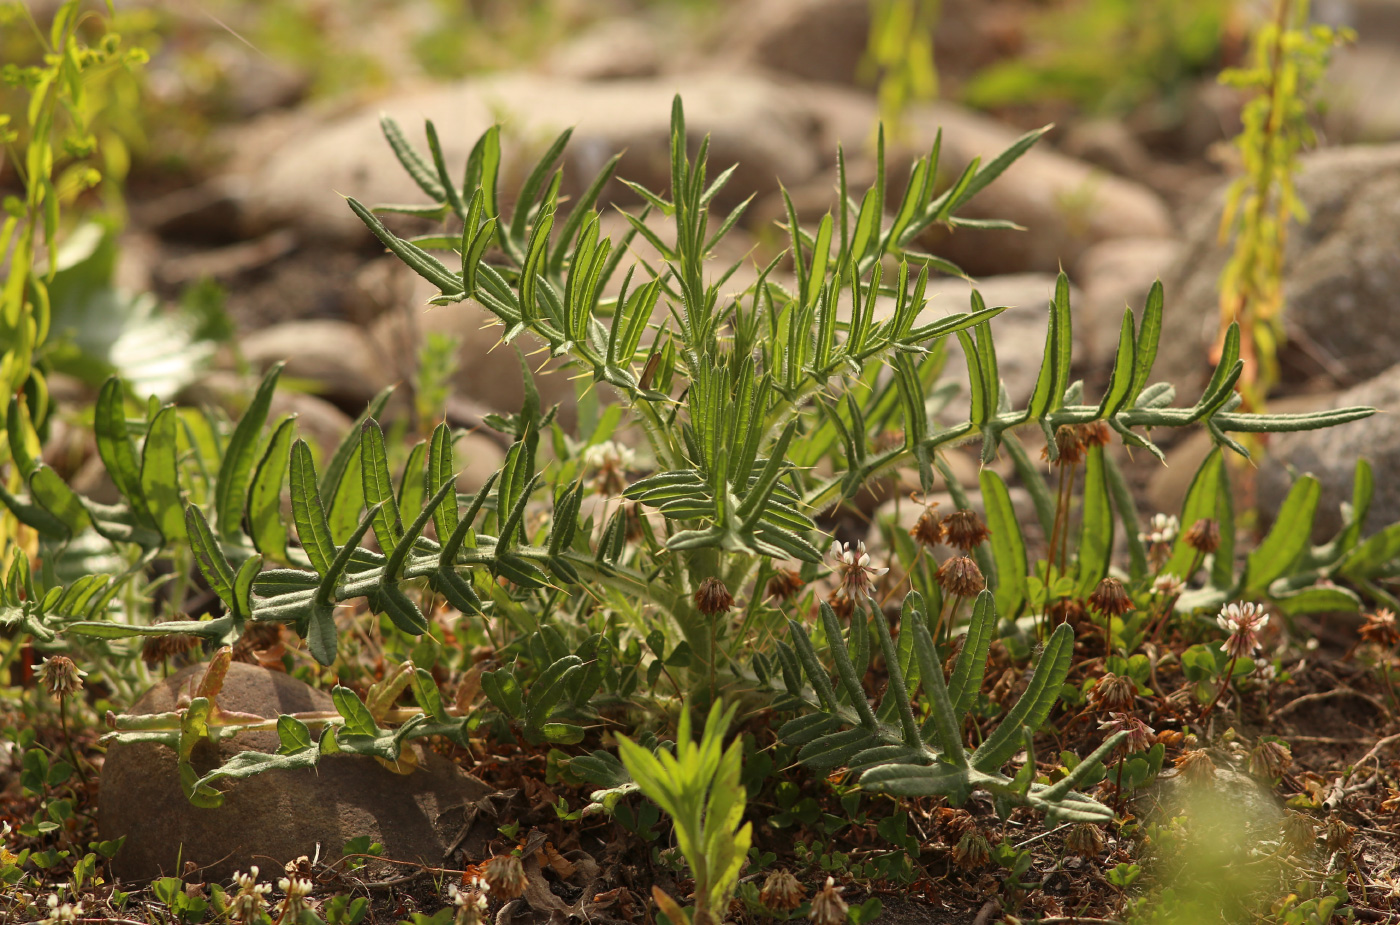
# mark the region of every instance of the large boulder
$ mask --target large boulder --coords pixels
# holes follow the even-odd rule
[[[1329,407],[1370,406],[1382,412],[1369,418],[1329,429],[1276,435],[1270,439],[1268,455],[1259,469],[1258,486],[1260,507],[1267,511],[1277,511],[1292,482],[1293,473],[1312,473],[1323,486],[1318,510],[1315,539],[1321,540],[1334,533],[1341,525],[1340,504],[1351,499],[1356,460],[1366,457],[1375,472],[1373,500],[1363,534],[1369,535],[1400,521],[1400,482],[1392,475],[1400,471],[1400,382],[1400,363],[1374,378],[1335,397]]]
[[[1303,157],[1296,188],[1310,219],[1290,231],[1284,263],[1285,326],[1290,342],[1283,355],[1294,366],[1327,375],[1347,387],[1384,371],[1400,353],[1400,326],[1395,323],[1394,297],[1400,289],[1400,253],[1393,244],[1400,236],[1400,145],[1327,149]],[[1223,190],[1190,226],[1179,258],[1165,279],[1167,308],[1157,366],[1163,377],[1189,390],[1210,374],[1206,349],[1213,341],[1219,326],[1218,281],[1230,253],[1218,240]]]
[[[316,393],[346,411],[358,414],[377,393],[397,379],[382,342],[374,342],[362,328],[349,322],[329,319],[316,319],[280,323],[254,332],[242,339],[240,345],[244,358],[261,372],[278,362],[285,362],[284,378],[304,381]]]
[[[311,239],[362,241],[367,233],[338,193],[369,203],[423,203],[424,195],[398,163],[380,130],[380,115],[393,116],[419,150],[425,150],[423,120],[434,121],[448,166],[457,177],[476,140],[492,125],[502,121],[504,194],[512,197],[525,172],[558,132],[573,126],[574,136],[565,157],[565,194],[578,194],[614,152],[626,151],[618,174],[663,193],[670,188],[669,131],[672,97],[683,96],[692,149],[706,133],[711,136],[710,159],[714,172],[740,164],[730,183],[714,202],[717,209],[728,209],[754,192],[761,194],[805,180],[816,169],[812,122],[783,87],[757,75],[713,72],[600,82],[526,74],[509,74],[469,79],[428,91],[387,99],[338,119],[312,122],[260,157],[237,157],[249,180],[244,202],[249,229],[291,224]],[[603,196],[633,195],[617,182]]]
[[[811,81],[870,88],[878,71],[867,62],[872,4],[865,0],[750,0],[734,6],[719,34],[717,52],[747,66],[763,68]],[[941,88],[955,90],[965,79],[1002,56],[1019,50],[1025,5],[1004,0],[943,0],[938,6],[934,43],[934,59]]]
[[[1084,298],[1074,305],[1074,328],[1085,352],[1080,357],[1095,367],[1111,365],[1114,359],[1123,311],[1130,307],[1140,322],[1147,295],[1153,283],[1172,267],[1180,246],[1178,241],[1168,238],[1119,238],[1105,241],[1087,250],[1080,259],[1074,273],[1075,281],[1083,288]]]
[[[427,752],[418,771],[399,776],[371,759],[345,754],[323,756],[316,768],[271,771],[224,785],[225,805],[212,809],[194,807],[182,796],[176,756],[171,748],[151,743],[112,745],[103,764],[97,820],[102,839],[127,839],[113,862],[113,873],[126,883],[182,873],[184,863],[194,862],[206,880],[224,880],[254,864],[271,871],[301,856],[336,859],[349,839],[364,835],[385,846],[384,856],[440,867],[457,834],[448,820],[461,821],[456,811],[489,795],[492,789],[443,757]],[[273,718],[283,713],[335,710],[330,696],[284,674],[237,662],[231,664],[217,701],[223,709]],[[147,714],[174,711],[207,667],[195,664],[152,687],[128,712]],[[275,732],[247,732],[214,746],[206,741],[196,748],[192,763],[203,774],[241,750],[275,751],[279,745]]]
[[[951,260],[973,276],[1052,271],[1074,266],[1086,249],[1102,241],[1126,237],[1173,237],[1176,228],[1164,200],[1146,187],[1055,151],[1043,139],[957,213],[972,219],[1007,219],[1026,230],[946,229],[936,225],[919,239],[918,247]],[[1021,133],[995,120],[950,102],[911,104],[900,133],[888,132],[889,208],[897,207],[912,159],[928,153],[941,129],[939,175],[957,175],[978,157],[984,165],[1013,144]],[[838,142],[846,151],[851,186],[858,184],[857,196],[873,178],[873,169],[863,159],[878,119],[874,101],[862,94],[811,85],[792,89],[821,122],[821,150],[833,161]],[[835,172],[807,184],[810,195],[794,196],[815,206],[802,220],[816,220],[834,201]],[[776,217],[781,214],[775,201],[758,205],[760,215]]]

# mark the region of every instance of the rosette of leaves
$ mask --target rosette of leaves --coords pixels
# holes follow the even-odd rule
[[[787,691],[778,707],[801,712],[777,731],[782,742],[799,747],[797,761],[820,772],[844,767],[858,774],[862,789],[899,796],[942,796],[959,806],[976,790],[989,791],[1003,817],[1016,805],[1029,805],[1047,814],[1047,822],[1111,820],[1113,811],[1074,789],[1095,780],[1105,760],[1126,735],[1119,732],[1053,785],[1038,784],[1033,736],[1055,704],[1070,667],[1074,633],[1063,623],[1048,639],[1025,692],[978,748],[970,752],[963,746],[962,726],[978,695],[997,620],[992,594],[984,590],[976,600],[966,638],[950,679],[945,680],[921,596],[912,591],[903,602],[898,645],[880,607],[857,607],[847,634],[832,609],[822,602],[821,621],[837,676],[834,684],[803,625],[790,620],[790,643],[780,644],[773,668]],[[888,670],[888,686],[880,705],[872,707],[860,682],[870,660],[872,629]],[[1003,775],[1001,767],[1022,750],[1027,760],[1014,776]]]

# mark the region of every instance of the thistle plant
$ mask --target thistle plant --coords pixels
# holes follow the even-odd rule
[[[1129,538],[1131,595],[1162,573],[1194,584],[1196,551],[1178,540],[1152,572],[1126,484],[1103,444],[1112,438],[1160,457],[1151,429],[1202,424],[1222,448],[1245,452],[1232,433],[1311,429],[1366,417],[1371,408],[1270,416],[1239,412],[1239,329],[1228,333],[1220,367],[1197,401],[1178,408],[1172,385],[1149,382],[1161,329],[1163,289],[1154,287],[1139,323],[1125,311],[1110,385],[1095,402],[1070,377],[1072,333],[1068,281],[1061,275],[1050,303],[1043,363],[1030,399],[1018,408],[1001,385],[991,322],[1000,311],[973,292],[967,311],[925,318],[928,276],[958,268],[913,246],[927,227],[1007,226],[957,214],[1039,138],[1038,130],[939,188],[940,137],[916,163],[890,215],[882,144],[873,185],[854,196],[838,150],[838,200],[832,213],[805,229],[788,202],[789,277],[781,254],[732,292],[737,264],[712,269],[715,247],[745,213],[709,214],[733,167],[710,179],[706,141],[690,156],[681,101],[672,108],[669,191],[619,181],[639,203],[617,243],[604,236],[597,208],[612,186],[616,157],[565,206],[561,160],[570,133],[556,138],[513,196],[503,195],[499,130],[485,132],[456,180],[428,123],[426,157],[386,118],[384,135],[428,204],[351,208],[392,253],[439,288],[436,311],[485,310],[509,345],[533,344],[570,367],[583,384],[581,429],[571,434],[541,401],[527,361],[522,409],[486,422],[512,441],[504,463],[476,492],[458,494],[455,435],[445,423],[412,448],[398,447],[379,424],[389,396],[377,396],[336,451],[319,464],[289,418],[268,421],[279,372],[271,369],[234,425],[193,409],[132,402],[117,379],[102,389],[95,411],[95,443],[122,500],[102,505],[75,492],[39,459],[21,451],[13,462],[20,486],[0,501],[42,537],[37,561],[15,557],[0,616],[44,652],[70,646],[121,657],[132,638],[184,634],[221,653],[261,623],[286,626],[320,665],[343,664],[346,621],[375,619],[383,636],[406,650],[439,627],[444,601],[468,633],[490,631],[497,661],[479,674],[490,708],[446,700],[427,670],[404,658],[363,698],[337,687],[334,712],[251,724],[279,732],[279,754],[245,753],[185,786],[191,800],[218,803],[216,783],[277,767],[310,767],[331,748],[407,763],[409,740],[438,734],[464,745],[478,722],[533,743],[579,744],[602,703],[666,715],[679,695],[690,709],[779,687],[800,717],[782,728],[810,765],[859,769],[863,786],[899,794],[992,792],[1004,808],[1023,802],[1065,819],[1104,820],[1107,809],[1072,790],[1091,771],[1042,787],[1031,759],[1012,777],[1001,771],[1051,712],[1069,664],[1071,630],[1049,618],[1055,601],[1083,601],[1108,576],[1116,522]],[[891,559],[844,545],[832,561],[816,517],[856,498],[872,479],[907,468],[927,495],[941,479],[962,511],[973,507],[941,454],[978,439],[983,461],[1008,452],[1047,536],[1059,535],[1054,562],[1032,568],[1004,479],[985,467],[980,476],[989,535],[957,525],[969,553],[946,574],[947,597],[909,534],[894,538]],[[1332,573],[1372,582],[1385,569],[1384,550],[1352,529],[1326,550],[1305,550],[1306,530],[1278,527],[1238,576],[1232,555],[1234,526],[1218,448],[1196,478],[1179,523],[1216,518],[1222,536],[1205,584],[1179,594],[1178,612],[1242,591],[1302,609],[1360,597],[1315,586]],[[1028,657],[1027,616],[1045,643],[1030,691],[970,755],[960,737],[994,635]],[[197,740],[230,736],[251,723],[217,708],[217,669],[202,693],[177,714],[110,718],[113,739],[166,742],[186,760]],[[1054,496],[1015,432],[1026,427],[1044,435],[1050,463],[1062,457],[1055,435],[1074,427],[1096,434],[1082,458],[1079,536],[1070,527],[1071,491]],[[970,414],[949,426],[935,416],[952,389],[936,382],[952,338],[967,356]],[[875,581],[908,586],[898,646],[869,592]],[[845,581],[852,629],[823,606],[815,633],[802,618],[823,585]],[[867,702],[860,682],[873,644],[884,652],[892,683],[878,710]],[[204,619],[169,619],[201,579],[220,601]],[[389,211],[442,220],[442,230],[407,239],[380,220]],[[1290,526],[1309,522],[1317,494],[1304,481],[1286,506]],[[12,446],[28,447],[34,424],[19,401],[6,418]],[[166,608],[147,592],[157,558],[172,564]],[[88,543],[125,558],[120,571],[85,568]],[[968,633],[952,679],[941,677],[947,638]],[[661,260],[627,259],[636,239],[645,240]],[[416,707],[395,705],[410,690]]]

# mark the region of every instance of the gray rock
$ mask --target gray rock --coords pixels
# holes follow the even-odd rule
[[[206,880],[224,880],[254,864],[269,872],[302,855],[330,860],[339,857],[345,842],[362,835],[384,844],[386,857],[440,866],[456,834],[449,823],[456,809],[489,795],[490,787],[434,753],[425,753],[419,771],[398,776],[371,759],[348,755],[325,755],[316,768],[272,771],[226,785],[224,806],[213,809],[194,808],[182,796],[175,753],[165,746],[143,742],[110,747],[102,771],[98,816],[102,839],[127,838],[113,865],[113,873],[124,882],[144,881],[165,875],[180,875],[182,863],[195,862]],[[221,708],[271,717],[284,713],[334,710],[329,696],[285,675],[242,663],[232,663],[218,699]],[[206,668],[195,664],[152,687],[128,712],[138,714],[172,711]],[[274,732],[249,732],[214,747],[206,742],[197,747],[192,761],[201,774],[241,750],[275,751],[278,741]]]
[[[1124,307],[1131,307],[1139,321],[1152,283],[1171,268],[1180,247],[1179,242],[1166,238],[1121,238],[1103,242],[1085,251],[1075,268],[1074,277],[1083,290],[1084,298],[1075,304],[1074,325],[1085,351],[1081,358],[1098,369],[1113,362]]]
[[[1326,104],[1325,123],[1329,136],[1348,143],[1366,143],[1389,142],[1400,139],[1400,99],[1393,91],[1400,78],[1400,53],[1393,47],[1370,44],[1338,50],[1322,85],[1322,94]]]
[[[779,182],[800,184],[816,169],[816,155],[810,143],[813,123],[784,88],[756,75],[710,72],[649,79],[588,82],[536,75],[510,74],[470,79],[426,92],[389,99],[341,118],[305,126],[262,159],[233,156],[249,174],[248,225],[253,228],[290,224],[306,232],[308,238],[360,241],[368,234],[337,193],[371,203],[424,201],[422,193],[398,164],[378,127],[381,114],[392,115],[422,150],[424,118],[435,122],[447,162],[456,176],[478,137],[506,114],[503,136],[505,189],[509,195],[554,134],[572,125],[576,129],[565,159],[565,194],[580,192],[613,153],[627,150],[618,174],[661,192],[669,188],[669,122],[673,95],[683,95],[692,146],[706,133],[711,135],[710,160],[715,173],[735,163],[741,165],[715,205],[727,209],[753,193],[776,191]],[[603,198],[631,193],[613,184]]]
[[[1146,187],[1055,151],[1042,140],[959,212],[962,217],[1007,219],[1024,227],[1026,231],[933,228],[919,239],[919,247],[949,259],[974,276],[1053,271],[1074,265],[1088,247],[1105,240],[1126,237],[1172,237],[1175,227],[1164,200]],[[978,156],[984,164],[1010,146],[1020,133],[987,117],[950,103],[913,104],[908,110],[904,136],[887,154],[891,198],[901,196],[908,166],[916,156],[927,154],[940,128],[943,132],[939,173],[957,174]],[[794,89],[822,123],[823,151],[835,152],[837,142],[842,143],[849,158],[866,147],[877,120],[874,101],[856,93],[811,87]],[[829,190],[834,184],[834,175],[811,184]],[[825,201],[834,202],[836,197],[828,192]]]
[[[1296,366],[1313,369],[1346,387],[1384,371],[1400,353],[1400,326],[1394,323],[1393,297],[1400,288],[1400,255],[1393,243],[1400,235],[1400,145],[1327,149],[1304,157],[1296,186],[1311,221],[1291,230],[1285,260],[1285,326],[1291,343],[1284,355]],[[1218,281],[1229,251],[1217,241],[1223,190],[1188,229],[1181,255],[1166,278],[1166,309],[1158,366],[1161,376],[1188,390],[1202,383],[1209,372],[1206,350],[1218,331]]]
[[[553,75],[581,80],[610,80],[630,78],[651,77],[661,73],[666,55],[664,38],[657,28],[638,18],[631,17],[605,21],[588,29],[562,46],[550,52],[545,72]]]
[[[1008,310],[996,316],[990,323],[997,352],[998,370],[1013,406],[1022,408],[1033,390],[1043,357],[1050,302],[1055,294],[1056,277],[1050,274],[1015,274],[987,277],[977,281],[976,286],[988,307],[1008,306]],[[938,279],[930,283],[928,291],[930,303],[919,321],[926,322],[943,315],[969,310],[972,285],[960,279]],[[966,367],[960,346],[955,342],[950,345],[943,377],[962,382],[963,390],[944,413],[943,418],[949,421],[964,421],[969,409]],[[1082,297],[1072,286],[1070,296],[1072,306],[1082,301]],[[1081,326],[1075,325],[1076,350],[1080,349]]]
[[[869,41],[871,5],[865,0],[751,0],[736,5],[719,33],[724,44],[717,51],[738,59],[743,65],[760,67],[816,82],[869,88],[873,83],[874,69],[863,66]],[[946,0],[939,4],[934,39],[934,54],[940,88],[954,97],[958,86],[975,72],[996,60],[1016,44],[1017,14],[1025,8],[1017,4],[990,0]]]
[[[245,359],[258,370],[265,370],[277,362],[286,361],[283,378],[310,381],[319,395],[345,410],[359,413],[371,398],[398,377],[387,364],[387,356],[361,328],[347,322],[327,319],[286,322],[259,330],[243,338],[241,348]]]
[[[268,417],[270,422],[290,413],[297,417],[297,434],[319,447],[326,454],[332,453],[349,431],[354,422],[345,412],[321,398],[303,392],[280,388],[272,396]],[[220,407],[234,420],[246,409],[249,397],[257,385],[256,381],[229,371],[217,370],[208,373],[176,395],[176,403]]]
[[[522,334],[512,346],[499,343],[503,330],[493,315],[474,301],[427,307],[422,300],[415,300],[418,306],[385,313],[372,324],[369,337],[389,356],[400,358],[400,365],[389,372],[406,378],[422,344],[431,333],[457,337],[459,365],[453,381],[456,392],[487,412],[514,413],[521,409],[524,398],[523,376],[517,348],[525,354],[545,408],[558,403],[565,421],[572,421],[575,392],[570,374],[558,360],[546,361],[537,353],[543,345],[530,334]]]
[[[1293,481],[1288,469],[1317,476],[1322,486],[1314,538],[1321,540],[1333,534],[1341,525],[1340,504],[1352,498],[1353,477],[1357,460],[1364,457],[1371,462],[1375,476],[1373,502],[1362,534],[1369,535],[1400,521],[1400,483],[1393,476],[1400,468],[1400,381],[1400,365],[1396,365],[1371,380],[1335,396],[1329,407],[1370,406],[1382,411],[1370,418],[1329,429],[1272,436],[1268,456],[1259,469],[1258,486],[1260,506],[1267,511],[1277,511]]]
[[[1176,769],[1164,771],[1150,786],[1134,797],[1135,813],[1144,819],[1165,821],[1184,814],[1192,822],[1194,837],[1203,841],[1224,838],[1230,844],[1241,845],[1253,840],[1277,838],[1285,813],[1279,797],[1248,775],[1234,770],[1216,758],[1217,768],[1213,779],[1199,783],[1190,782]]]

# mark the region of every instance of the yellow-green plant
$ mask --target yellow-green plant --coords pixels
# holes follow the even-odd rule
[[[1351,31],[1308,22],[1308,0],[1276,0],[1275,15],[1256,32],[1249,67],[1224,71],[1219,80],[1253,94],[1242,112],[1243,127],[1235,142],[1245,172],[1230,187],[1220,226],[1221,243],[1233,241],[1233,252],[1219,280],[1222,343],[1226,330],[1238,321],[1241,331],[1241,356],[1246,365],[1239,387],[1248,405],[1258,406],[1278,377],[1277,352],[1285,334],[1282,327],[1284,258],[1290,221],[1307,221],[1307,213],[1296,192],[1297,154],[1315,138],[1308,116],[1313,107],[1313,93],[1325,72],[1333,46],[1351,39]]]
[[[862,66],[866,79],[876,78],[881,118],[886,125],[898,126],[905,108],[913,101],[936,97],[938,90],[938,77],[934,60],[933,31],[940,14],[941,0],[871,0],[871,23],[867,51]]]
[[[30,66],[7,63],[0,72],[0,82],[13,92],[6,96],[23,103],[21,113],[0,112],[0,167],[8,160],[23,189],[22,196],[6,196],[0,234],[0,254],[9,258],[0,287],[0,384],[8,394],[25,393],[33,419],[42,425],[47,413],[47,390],[43,373],[35,367],[38,351],[49,336],[51,317],[50,287],[59,269],[60,209],[103,182],[105,175],[123,174],[127,160],[121,144],[100,144],[92,125],[105,96],[93,90],[114,70],[139,64],[146,59],[141,49],[123,49],[120,35],[105,33],[95,45],[87,42],[84,34],[102,30],[102,15],[82,12],[79,0],[68,0],[57,9],[46,32],[23,3],[0,4],[0,27],[29,29],[42,52],[42,61]],[[0,525],[0,546],[7,560],[16,522],[7,517]],[[8,443],[0,449],[0,462],[11,457]]]
[[[673,819],[677,842],[694,878],[694,910],[683,909],[673,898],[654,886],[652,896],[671,925],[719,925],[724,922],[751,842],[751,824],[742,822],[747,794],[740,778],[742,745],[737,738],[723,751],[723,736],[732,721],[736,706],[726,709],[717,701],[710,710],[699,744],[692,741],[689,711],[682,711],[674,756],[663,748],[653,753],[622,735],[617,737],[621,761],[644,794],[657,803]]]

